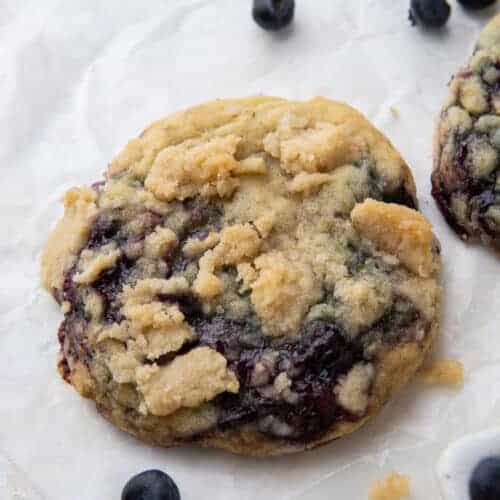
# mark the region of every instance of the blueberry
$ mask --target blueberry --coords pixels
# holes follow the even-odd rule
[[[451,10],[450,6],[446,0],[411,0],[409,16],[410,19],[413,24],[422,24],[429,27],[440,27],[447,23]]]
[[[493,4],[494,4],[496,0],[458,0],[460,4],[467,8],[474,9],[479,9],[484,8]]]
[[[161,471],[157,470],[148,470],[132,477],[126,484],[122,492],[121,500],[180,500],[180,493],[175,483],[168,475]]]
[[[500,499],[500,456],[496,456],[492,457],[486,458],[479,462],[473,471],[469,483],[469,493],[471,500],[496,500]]]
[[[253,5],[252,14],[253,18],[258,25],[265,30],[276,31],[290,24],[294,16],[295,2],[294,0],[254,0]]]

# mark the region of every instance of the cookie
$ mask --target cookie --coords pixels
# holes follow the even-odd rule
[[[496,16],[483,30],[468,65],[456,74],[451,82],[449,96],[440,115],[435,136],[435,150],[434,167],[432,175],[432,193],[449,225],[464,239],[475,239],[500,248],[500,115],[500,16]]]
[[[82,395],[95,400],[98,410],[117,426],[147,442],[165,446],[195,443],[248,455],[271,455],[308,449],[353,431],[377,412],[387,399],[414,374],[437,333],[439,308],[439,246],[426,219],[416,209],[415,187],[410,171],[388,140],[349,106],[320,98],[300,103],[277,98],[257,97],[238,100],[221,100],[188,109],[154,123],[128,145],[109,165],[104,182],[71,190],[64,196],[65,214],[52,233],[42,256],[42,282],[60,304],[65,316],[59,330],[61,375]]]

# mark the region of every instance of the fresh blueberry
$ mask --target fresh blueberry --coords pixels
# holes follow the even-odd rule
[[[500,499],[500,456],[496,456],[492,457],[486,458],[479,462],[473,471],[469,483],[469,493],[471,500],[496,500]]]
[[[258,25],[265,30],[276,31],[290,24],[294,16],[295,2],[294,0],[254,0],[253,5],[252,14],[253,18]]]
[[[161,471],[157,470],[148,470],[132,477],[126,484],[122,492],[121,500],[180,500],[180,493],[175,483],[168,475]]]
[[[458,0],[460,4],[467,8],[474,9],[479,9],[484,8],[493,4],[494,4],[496,0]]]
[[[410,21],[414,24],[422,24],[429,27],[440,27],[447,23],[451,10],[450,6],[446,0],[411,0],[409,15]]]

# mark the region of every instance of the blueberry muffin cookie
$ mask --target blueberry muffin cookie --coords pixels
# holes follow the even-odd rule
[[[500,174],[499,170],[500,140],[500,16],[496,16],[486,27],[481,34],[472,57],[467,66],[459,71],[454,77],[451,83],[449,96],[441,113],[435,137],[435,157],[432,178],[432,193],[448,223],[463,238],[481,239],[485,243],[500,249]]]
[[[60,304],[65,317],[58,332],[61,349],[58,371],[81,395],[95,400],[99,412],[119,427],[149,443],[165,446],[194,443],[249,455],[269,455],[308,449],[353,431],[377,412],[386,400],[414,374],[438,331],[440,248],[427,221],[417,210],[413,178],[407,166],[385,137],[349,106],[319,98],[300,103],[277,98],[260,97],[237,100],[221,100],[195,107],[156,122],[128,144],[107,169],[105,181],[69,191],[64,197],[65,213],[51,235],[42,257],[42,282]]]

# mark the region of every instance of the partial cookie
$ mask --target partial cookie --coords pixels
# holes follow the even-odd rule
[[[432,176],[432,193],[448,223],[463,238],[479,238],[485,243],[500,248],[500,170],[500,16],[496,16],[486,27],[481,34],[473,55],[467,66],[456,74],[450,85],[450,94],[440,116],[435,138],[435,151],[434,168]]]
[[[249,455],[270,455],[307,449],[349,433],[373,416],[396,389],[405,384],[418,368],[438,329],[440,248],[427,221],[416,209],[415,186],[409,169],[390,143],[351,107],[319,98],[304,103],[260,97],[237,100],[222,100],[198,106],[156,122],[128,145],[108,167],[105,181],[88,188],[74,188],[65,195],[65,214],[48,240],[42,259],[42,282],[62,306],[65,317],[59,330],[61,375],[84,396],[94,399],[100,412],[119,427],[147,442],[167,446],[193,442]]]

